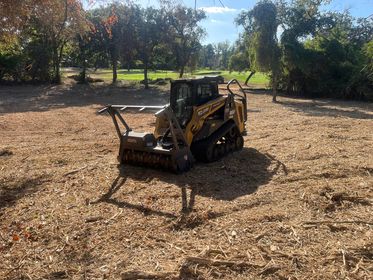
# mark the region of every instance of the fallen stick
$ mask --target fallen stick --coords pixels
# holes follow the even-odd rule
[[[123,213],[123,209],[121,209],[121,210],[112,216],[112,217],[105,221],[105,223],[109,223],[111,220],[115,219],[115,218]]]
[[[193,263],[202,265],[213,266],[218,266],[237,267],[242,267],[240,268],[247,267],[262,267],[262,266],[245,262],[223,261],[225,260],[215,260],[199,257],[189,257],[185,258],[185,263]]]
[[[362,257],[358,263],[356,264],[355,269],[350,273],[352,274],[356,274],[360,268],[360,264],[362,263],[364,258]]]
[[[268,275],[272,275],[277,272],[277,271],[281,269],[281,267],[275,266],[271,266],[264,268],[260,273],[259,271],[258,275],[262,275],[263,276]]]
[[[258,241],[259,240],[261,239],[269,233],[271,231],[266,231],[264,232],[259,234],[254,237],[254,239]]]
[[[63,176],[66,176],[74,174],[82,170],[83,170],[89,166],[87,165],[85,166],[84,166],[80,168],[73,170],[64,174]]]
[[[96,222],[104,219],[104,218],[100,216],[96,216],[94,217],[89,217],[85,219],[85,222],[88,223]]]
[[[307,221],[302,223],[303,226],[311,225],[315,225],[326,224],[360,224],[373,225],[373,222],[367,221],[358,220],[344,221],[327,221],[323,220],[325,221]]]
[[[152,272],[136,271],[129,271],[122,273],[121,277],[122,279],[123,280],[127,280],[146,279],[176,279],[176,275],[174,273],[170,272],[156,273]]]

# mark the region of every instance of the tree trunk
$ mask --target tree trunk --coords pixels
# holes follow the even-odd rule
[[[82,83],[86,83],[86,67],[87,69],[86,60],[86,54],[85,49],[86,51],[86,46],[84,42],[84,39],[80,36],[78,41],[79,41],[80,59],[80,61],[82,69],[79,75],[79,82]]]
[[[277,75],[273,75],[273,80],[272,84],[273,90],[272,88],[273,92],[273,95],[272,102],[277,102],[277,88],[278,86]]]
[[[113,84],[117,82],[117,70],[118,62],[115,55],[114,54],[114,58],[112,60],[113,75],[112,82]]]
[[[256,72],[257,71],[252,71],[247,78],[244,84],[247,86],[249,81],[251,78]]]
[[[59,65],[56,65],[56,70],[55,79],[54,79],[57,84],[60,84],[61,82],[60,68]]]
[[[86,83],[86,63],[84,63],[83,68],[81,75],[81,81],[82,83]]]
[[[83,67],[80,77],[80,82],[82,83],[86,83],[86,70],[87,66],[85,54],[83,54]]]
[[[179,74],[179,78],[182,78],[184,74],[185,68],[185,66],[181,66]]]
[[[147,63],[145,63],[144,68],[144,81],[145,89],[149,89],[148,76],[148,67]]]
[[[65,43],[66,42],[61,42],[60,45],[61,46],[55,45],[53,53],[53,61],[54,75],[53,82],[59,84],[61,83],[61,79],[60,66],[62,59],[63,51]]]
[[[59,67],[57,67],[58,61],[58,57],[57,50],[55,46],[53,46],[53,60],[52,58],[53,62],[52,61],[53,65],[53,77],[52,82],[55,83],[59,83],[59,72],[58,74],[59,70]]]
[[[55,83],[60,84],[61,82],[60,68],[58,56],[57,52],[55,50],[53,61],[54,74],[53,81]]]

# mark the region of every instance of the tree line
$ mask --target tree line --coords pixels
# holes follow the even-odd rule
[[[76,66],[82,69],[80,76],[81,81],[86,80],[86,71],[87,67],[104,68],[111,67],[113,71],[113,82],[117,81],[117,71],[119,67],[125,67],[129,69],[136,66],[144,69],[144,84],[148,88],[148,69],[176,69],[182,78],[187,67],[194,67],[198,64],[199,52],[202,47],[200,42],[206,32],[198,25],[206,16],[202,10],[196,10],[179,5],[175,5],[170,8],[166,4],[157,9],[152,7],[144,8],[131,2],[125,3],[115,2],[111,4],[91,9],[85,10],[81,2],[77,0],[47,0],[43,1],[27,0],[19,3],[17,10],[12,10],[14,6],[10,1],[0,1],[0,8],[1,12],[0,16],[5,24],[0,29],[0,79],[7,77],[17,81],[46,81],[61,82],[60,66]]]
[[[144,69],[144,83],[148,88],[148,70],[164,69],[179,71],[179,77],[183,77],[187,66],[189,71],[199,68],[217,69],[228,70],[230,57],[234,51],[234,46],[227,42],[215,44],[201,45],[201,39],[205,36],[205,32],[198,24],[207,17],[204,12],[167,2],[158,9],[150,7],[144,8],[133,3],[115,3],[88,10],[84,10],[81,2],[74,0],[46,0],[42,1],[26,0],[26,3],[19,2],[15,9],[11,1],[0,1],[3,13],[0,17],[4,19],[6,24],[0,30],[0,78],[10,78],[16,81],[44,81],[60,82],[61,78],[60,67],[78,67],[82,69],[79,79],[84,82],[86,78],[87,68],[112,68],[113,72],[112,82],[116,83],[118,68],[139,68]],[[28,10],[32,5],[33,9]]]
[[[206,34],[200,23],[207,17],[203,11],[185,7],[166,0],[160,1],[160,8],[145,8],[130,1],[117,2],[85,10],[80,0],[0,0],[0,79],[10,79],[16,81],[47,81],[60,82],[61,78],[60,66],[73,66],[82,69],[78,80],[85,82],[87,68],[112,68],[113,75],[112,80],[116,82],[118,68],[136,69],[143,69],[145,87],[148,87],[148,71],[160,69],[177,70],[182,78],[187,69],[207,68],[216,70],[251,71],[248,79],[257,71],[269,73],[275,101],[278,89],[290,95],[303,95],[313,97],[332,97],[362,99],[373,99],[373,17],[363,18],[354,18],[347,12],[327,12],[320,9],[328,0],[261,0],[251,10],[243,11],[236,19],[236,23],[244,28],[238,40],[232,44],[225,42],[214,44],[202,45],[201,42]]]

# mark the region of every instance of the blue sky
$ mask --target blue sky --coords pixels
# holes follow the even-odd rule
[[[251,9],[257,1],[255,0],[221,0],[225,7],[221,5],[219,0],[197,0],[197,7],[205,10],[208,18],[202,22],[202,26],[206,29],[207,35],[205,38],[203,43],[215,43],[227,40],[231,42],[236,40],[241,29],[235,25],[234,20],[242,9]],[[330,4],[324,9],[339,11],[349,10],[352,15],[356,17],[366,17],[373,14],[373,0],[332,0]],[[158,1],[156,0],[141,0],[135,2],[139,2],[145,6],[152,6],[157,5]],[[178,0],[181,2],[190,7],[194,7],[195,0]]]

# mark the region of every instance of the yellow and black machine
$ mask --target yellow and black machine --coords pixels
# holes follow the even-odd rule
[[[241,150],[244,144],[245,126],[247,119],[247,95],[237,80],[231,80],[227,85],[227,90],[225,94],[219,94],[219,80],[214,77],[204,77],[196,79],[180,79],[171,81],[170,104],[161,106],[115,105],[107,106],[98,112],[101,113],[107,112],[111,116],[120,140],[120,145],[118,159],[121,164],[131,164],[170,170],[178,173],[188,171],[195,161],[210,162],[215,161],[232,152]],[[149,110],[159,110],[156,114],[156,126],[153,133],[134,132],[123,118],[122,113],[129,109],[135,109],[140,111]],[[232,88],[235,83],[239,88],[233,92]]]

